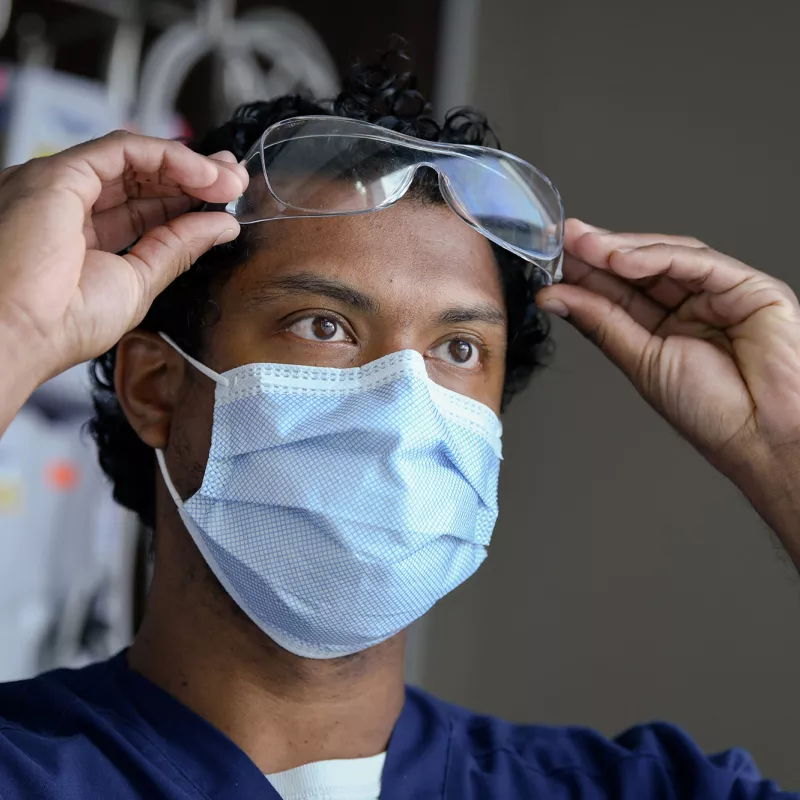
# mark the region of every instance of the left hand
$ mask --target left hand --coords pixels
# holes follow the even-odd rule
[[[800,304],[789,286],[693,239],[667,235],[614,233],[596,229],[577,220],[569,220],[566,226],[564,283],[541,290],[536,300],[542,309],[564,316],[595,343],[625,373],[645,399],[720,470],[734,480],[758,506],[760,498],[796,488],[795,476],[800,472]]]

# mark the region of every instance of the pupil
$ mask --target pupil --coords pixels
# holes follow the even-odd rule
[[[451,355],[456,361],[463,363],[468,361],[472,353],[472,345],[468,342],[461,340],[454,340],[449,347]]]
[[[337,327],[335,322],[328,318],[316,318],[314,321],[314,331],[317,336],[322,339],[330,339],[335,335]]]

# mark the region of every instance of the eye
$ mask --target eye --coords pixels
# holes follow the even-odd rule
[[[480,360],[480,348],[474,343],[462,338],[454,338],[437,345],[431,352],[433,357],[438,358],[457,367],[468,369],[476,367]]]
[[[339,322],[335,318],[319,315],[308,317],[297,320],[289,326],[288,330],[300,338],[312,341],[327,342],[334,342],[351,341],[349,337]]]

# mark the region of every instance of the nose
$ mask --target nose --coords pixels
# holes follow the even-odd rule
[[[361,352],[361,356],[359,366],[372,362],[390,354],[405,350],[415,350],[424,356],[426,348],[425,344],[416,336],[409,326],[398,325],[394,330],[381,332],[372,337]]]

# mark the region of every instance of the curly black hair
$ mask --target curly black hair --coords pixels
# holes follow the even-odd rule
[[[241,159],[268,126],[290,117],[310,115],[336,115],[370,122],[426,140],[500,147],[483,113],[469,107],[451,110],[441,125],[431,116],[431,106],[416,88],[416,78],[405,69],[406,58],[393,52],[374,65],[356,64],[344,80],[343,89],[335,100],[317,103],[297,94],[241,106],[229,121],[188,144],[195,150],[206,155],[228,149]],[[100,466],[111,480],[116,501],[137,513],[143,523],[152,529],[155,522],[155,460],[153,450],[141,441],[125,417],[114,388],[116,346],[93,361],[91,367],[94,390],[94,416],[88,427],[98,446]],[[217,311],[214,299],[216,291],[249,256],[247,227],[235,241],[213,248],[158,296],[139,327],[150,332],[164,331],[187,352],[202,360],[204,334],[215,322]],[[532,276],[525,262],[502,248],[493,247],[503,282],[508,318],[508,342],[503,407],[528,383],[534,371],[544,363],[551,349],[547,317],[535,307],[534,296],[544,282],[535,269]],[[427,202],[443,202],[435,173],[424,169],[410,190],[414,196]]]

